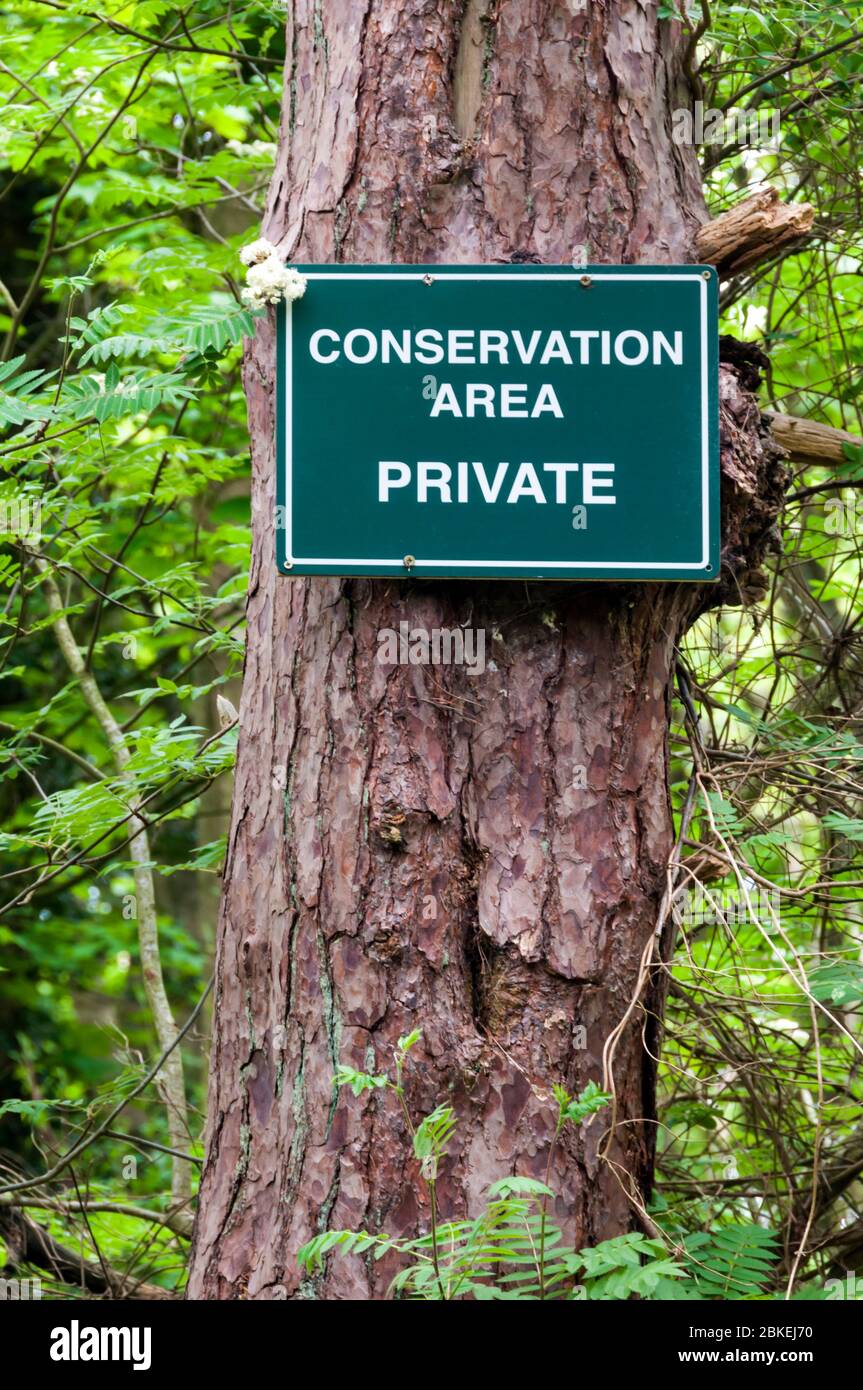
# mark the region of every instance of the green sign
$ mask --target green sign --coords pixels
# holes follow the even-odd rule
[[[308,283],[303,298],[280,308],[278,326],[278,565],[293,575],[395,575],[593,580],[711,580],[719,573],[717,279],[710,267],[438,266],[299,266]]]

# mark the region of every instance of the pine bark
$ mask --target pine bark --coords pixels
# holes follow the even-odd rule
[[[457,1139],[439,1185],[443,1216],[474,1213],[489,1182],[511,1172],[544,1176],[556,1080],[573,1092],[600,1076],[603,1046],[632,999],[645,944],[655,930],[674,836],[667,783],[669,696],[677,640],[706,605],[759,592],[758,561],[770,537],[784,475],[750,392],[757,369],[743,358],[722,368],[725,575],[715,587],[284,579],[274,567],[273,323],[264,322],[246,357],[246,382],[253,447],[253,556],[239,754],[220,923],[207,1147],[189,1292],[192,1298],[383,1298],[392,1268],[354,1258],[333,1261],[320,1279],[301,1281],[294,1253],[315,1232],[333,1226],[416,1233],[429,1219],[402,1118],[388,1097],[333,1093],[335,1065],[385,1070],[398,1036],[421,1027],[409,1103],[420,1113],[445,1100],[459,1113]],[[672,143],[671,112],[691,99],[679,76],[679,26],[659,21],[653,3],[564,0],[343,0],[336,8],[299,0],[291,8],[281,144],[263,231],[292,262],[671,262],[692,260],[694,235],[706,219],[695,152]],[[552,1177],[558,1218],[578,1245],[630,1230],[650,1188],[655,1138],[655,1069],[663,988],[657,977],[626,1028],[615,1057],[616,1128],[609,1144],[602,1117],[561,1145]],[[487,631],[489,669],[474,678],[460,667],[382,667],[376,660],[380,628],[469,626]]]

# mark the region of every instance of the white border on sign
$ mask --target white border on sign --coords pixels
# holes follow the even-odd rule
[[[571,561],[525,560],[462,560],[415,557],[411,572],[416,573],[424,566],[436,566],[454,569],[487,569],[491,568],[549,570],[605,569],[699,571],[709,567],[710,446],[707,323],[707,282],[701,272],[660,274],[635,272],[626,274],[600,273],[590,270],[591,281],[626,281],[695,282],[699,287],[701,367],[702,517],[702,559],[694,562],[647,562],[576,560]],[[383,566],[404,569],[404,558],[312,558],[295,556],[291,554],[292,536],[292,305],[287,302],[284,315],[285,409],[285,510],[284,515],[286,564],[367,567]],[[304,273],[307,280],[423,280],[430,272],[437,280],[507,281],[525,278],[513,272],[475,274],[467,272],[437,272],[433,267],[420,273],[375,271],[319,271]],[[531,273],[530,281],[573,281],[575,273]]]

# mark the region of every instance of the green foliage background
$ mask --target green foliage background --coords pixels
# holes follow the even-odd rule
[[[256,233],[275,152],[284,56],[284,10],[270,3],[168,5],[162,0],[94,7],[85,0],[7,0],[0,72],[0,334],[4,339],[0,369],[0,504],[41,502],[41,536],[6,536],[0,552],[0,729],[3,878],[0,923],[0,1149],[8,1182],[45,1171],[139,1081],[159,1055],[139,967],[135,891],[128,851],[129,807],[142,805],[149,828],[165,986],[179,1024],[190,1016],[209,976],[236,728],[217,694],[237,705],[249,544],[248,443],[240,375],[242,338],[254,325],[239,301],[238,248]],[[678,1251],[731,1228],[773,1231],[767,1290],[817,1292],[828,1276],[863,1265],[863,1127],[861,1123],[861,749],[860,526],[863,451],[852,442],[839,469],[794,467],[781,543],[757,603],[703,619],[682,650],[672,766],[683,863],[679,886],[714,896],[695,921],[682,894],[663,1065],[655,1221]],[[767,353],[764,406],[863,434],[860,202],[861,3],[659,7],[690,36],[693,95],[710,106],[781,112],[781,145],[773,152],[727,143],[700,151],[714,215],[768,177],[788,200],[815,203],[812,238],[723,288],[726,329]],[[29,1189],[27,1211],[69,1248],[110,1264],[128,1293],[141,1281],[181,1287],[188,1239],[172,1214],[164,1105],[152,1085],[53,1183]],[[132,754],[125,779],[58,638],[64,619]],[[183,1042],[190,1106],[187,1154],[199,1158],[205,1087],[206,1009]],[[773,905],[737,915],[727,905],[762,889]],[[58,1278],[53,1296],[76,1292]]]

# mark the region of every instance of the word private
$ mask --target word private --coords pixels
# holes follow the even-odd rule
[[[487,506],[503,500],[508,507],[528,498],[543,505],[550,500],[558,504],[576,503],[614,505],[616,500],[612,492],[614,463],[547,462],[537,465],[527,460],[513,466],[507,461],[500,461],[487,472],[484,462],[459,460],[454,468],[444,462],[419,460],[414,469],[404,461],[380,460],[378,501],[388,503],[393,489],[415,486],[417,503],[426,503],[433,495],[443,503],[471,504],[477,494]],[[581,472],[581,488],[577,498],[568,480]]]

